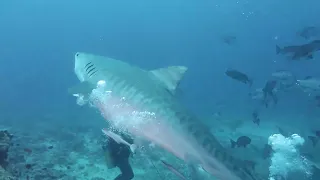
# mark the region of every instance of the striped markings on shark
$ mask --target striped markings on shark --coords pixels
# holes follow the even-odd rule
[[[195,163],[212,175],[222,180],[260,180],[254,170],[243,161],[241,161],[228,154],[225,149],[211,133],[208,128],[203,124],[193,115],[186,110],[174,97],[176,88],[179,84],[187,68],[183,66],[173,66],[150,71],[144,70],[121,61],[106,57],[83,53],[76,53],[75,58],[75,67],[74,71],[81,83],[81,84],[68,90],[73,94],[80,94],[84,96],[89,96],[92,91],[100,80],[104,80],[107,86],[116,96],[125,97],[126,101],[133,110],[135,108],[141,111],[154,112],[157,116],[140,129],[137,127],[128,127],[128,131],[135,136],[139,135],[168,151],[175,155],[187,163]],[[100,109],[102,114],[115,114],[121,112],[111,111],[105,106]],[[155,128],[159,130],[158,134],[154,132]],[[112,117],[107,121],[112,122]]]

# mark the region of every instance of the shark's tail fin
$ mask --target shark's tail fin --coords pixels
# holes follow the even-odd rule
[[[277,44],[276,46],[276,54],[277,54],[281,53],[281,49]]]
[[[314,148],[317,144],[319,139],[320,138],[318,138],[314,136],[308,136],[308,137],[312,142]]]

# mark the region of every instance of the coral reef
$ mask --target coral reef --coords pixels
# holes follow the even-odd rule
[[[16,179],[5,169],[8,165],[8,161],[7,160],[8,158],[8,154],[11,143],[11,140],[13,136],[6,130],[0,130],[0,179],[3,180],[12,180]]]

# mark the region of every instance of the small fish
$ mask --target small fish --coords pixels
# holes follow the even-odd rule
[[[263,97],[266,107],[268,107],[268,101],[269,103],[268,97],[271,97],[275,105],[276,103],[277,105],[278,99],[276,95],[275,96],[274,90],[277,84],[277,81],[273,80],[270,80],[266,82],[265,87],[261,90],[263,90]]]
[[[308,136],[308,137],[311,141],[314,148],[316,146],[319,140],[319,137],[312,136]]]
[[[180,172],[174,167],[168,163],[163,160],[160,160],[166,168],[167,168],[178,177],[182,180],[187,180],[187,178]]]
[[[31,169],[32,168],[32,164],[27,164],[25,165],[26,169]]]
[[[119,144],[120,144],[120,143],[128,146],[129,147],[130,147],[131,152],[134,153],[136,149],[137,148],[135,144],[131,144],[126,141],[120,136],[116,134],[111,131],[105,130],[107,129],[102,129],[102,132],[107,136],[111,138]]]
[[[255,169],[256,165],[256,162],[249,160],[244,160],[244,164],[247,166],[253,168],[251,169]]]
[[[259,127],[260,123],[260,119],[257,111],[256,109],[252,114],[253,118],[253,123],[258,125]]]
[[[299,31],[298,30],[297,35],[303,37],[305,39],[310,39],[312,37],[316,37],[314,36],[320,35],[320,29],[314,26],[309,26],[305,27]]]
[[[316,136],[320,138],[320,130],[318,130],[315,132]]]
[[[250,88],[252,86],[253,82],[247,75],[237,70],[230,69],[226,71],[225,74],[231,78],[235,80],[239,81],[245,84],[249,84]]]
[[[237,38],[236,36],[228,35],[229,36],[225,36],[222,38],[223,42],[229,45],[234,44],[236,42]]]
[[[306,59],[308,60],[313,59],[313,53],[319,50],[320,50],[320,40],[315,40],[305,44],[299,45],[288,46],[281,48],[278,46],[276,46],[276,54],[290,54],[291,56],[291,60],[295,60]]]
[[[248,144],[249,145],[251,143],[251,139],[249,137],[245,136],[241,136],[236,140],[238,141],[235,141],[231,139],[230,140],[231,144],[231,148],[239,147],[243,147],[246,148]]]
[[[33,151],[29,148],[24,148],[23,150],[28,153],[31,154],[32,152]]]
[[[279,133],[285,137],[288,137],[289,135],[289,133],[281,128],[282,127],[277,126]]]

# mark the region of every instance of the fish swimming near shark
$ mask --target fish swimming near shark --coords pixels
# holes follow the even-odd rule
[[[319,36],[320,34],[320,28],[318,27],[312,26],[308,26],[306,27],[305,27],[299,31],[298,30],[297,35],[304,38],[304,39],[308,39]]]
[[[319,78],[311,77],[313,76],[308,76],[303,79],[298,79],[296,83],[303,91],[311,95],[312,94],[316,94],[320,92],[320,80]]]
[[[265,94],[266,94],[266,90],[267,90],[269,89],[262,88],[258,88],[248,94],[251,99],[255,101],[258,101],[260,105],[261,104],[265,106],[265,107],[269,107],[269,105],[272,99],[274,104],[275,103],[278,101],[273,101],[277,99],[269,98],[270,97],[275,97],[279,90],[276,88],[275,87],[272,91],[274,96],[270,96],[266,97]]]
[[[225,73],[227,76],[233,79],[241,82],[245,84],[247,84],[251,87],[253,83],[252,79],[247,76],[249,75],[246,75],[246,74],[234,69],[228,69]]]
[[[263,100],[265,104],[266,107],[268,107],[268,101],[269,103],[268,97],[271,97],[275,105],[276,103],[277,105],[278,99],[275,93],[274,92],[275,87],[276,89],[277,81],[273,80],[270,80],[266,82],[265,87],[261,90],[263,90],[264,97],[263,99],[265,100]]]
[[[289,46],[282,47],[282,48],[277,45],[276,48],[276,54],[287,54],[291,56],[291,60],[311,59],[313,59],[313,53],[320,50],[320,40],[315,40],[306,44]]]
[[[85,53],[75,53],[75,66],[74,71],[80,81],[80,84],[69,89],[69,93],[74,94],[80,94],[85,97],[89,95],[90,104],[100,110],[102,115],[110,124],[116,128],[123,129],[129,133],[135,138],[140,138],[149,141],[171,153],[187,163],[202,167],[208,173],[221,180],[262,180],[258,174],[241,160],[231,156],[210,131],[197,117],[192,114],[175,99],[175,90],[187,69],[186,67],[180,66],[174,66],[148,71],[118,60],[106,57]],[[102,90],[96,87],[101,81],[105,82]]]
[[[295,87],[296,83],[296,78],[294,74],[290,71],[284,70],[277,70],[271,74],[272,79],[273,79],[277,81],[279,85],[279,89],[282,91],[286,91],[291,89],[291,88]]]

